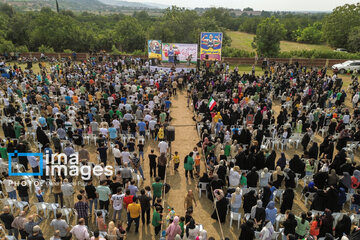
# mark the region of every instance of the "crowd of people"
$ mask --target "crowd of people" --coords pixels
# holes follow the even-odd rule
[[[255,239],[270,240],[279,234],[284,240],[326,238],[356,239],[359,235],[360,194],[357,189],[360,184],[360,167],[355,160],[360,138],[360,117],[358,79],[353,75],[349,89],[344,89],[342,80],[336,75],[329,76],[326,68],[309,68],[296,64],[272,63],[261,75],[255,74],[255,67],[248,73],[240,74],[237,67],[232,70],[224,63],[205,64],[195,72],[149,71],[148,60],[133,58],[106,59],[93,57],[83,62],[70,61],[52,62],[49,66],[39,63],[39,73],[12,63],[9,79],[1,78],[2,129],[3,137],[0,142],[3,202],[3,212],[0,216],[7,239],[74,239],[82,240],[125,239],[128,232],[138,233],[140,225],[153,225],[155,237],[166,239],[212,240],[202,226],[191,216],[200,202],[191,190],[187,192],[184,201],[185,214],[178,214],[174,208],[165,208],[163,196],[171,188],[166,182],[166,172],[170,161],[174,172],[178,171],[182,161],[186,178],[206,185],[207,197],[216,204],[211,217],[222,223],[227,221],[228,210],[234,214],[242,213],[244,218],[239,239]],[[178,94],[177,89],[187,92],[189,107],[193,106],[200,142],[187,156],[170,155],[167,129],[171,121],[171,97]],[[68,158],[78,152],[79,167],[104,168],[110,165],[114,170],[110,175],[104,171],[98,176],[88,172],[73,176],[69,173],[72,166],[61,157],[58,163],[42,161],[32,153],[40,152],[52,156],[63,154]],[[296,192],[311,203],[306,211],[295,209],[293,205]],[[42,203],[48,209],[55,204],[54,219],[50,222],[51,231],[38,226],[52,211],[41,209]],[[151,185],[144,187],[144,168],[150,170]],[[70,226],[66,209],[70,209],[76,217],[74,226]],[[33,173],[33,176],[13,177],[8,165],[17,173]],[[33,205],[44,214],[31,214],[24,210]],[[12,210],[17,206],[23,206],[15,217]],[[61,165],[50,175],[47,168]],[[293,151],[299,144],[302,149]],[[44,230],[52,236],[44,236]],[[279,147],[283,151],[277,156]]]

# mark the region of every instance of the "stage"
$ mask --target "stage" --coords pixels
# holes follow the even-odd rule
[[[150,71],[152,72],[161,70],[167,72],[171,71],[175,69],[175,72],[179,72],[183,71],[186,72],[190,72],[191,70],[196,71],[196,64],[191,63],[189,66],[187,63],[179,63],[175,65],[171,63],[162,63],[156,66],[150,66]]]

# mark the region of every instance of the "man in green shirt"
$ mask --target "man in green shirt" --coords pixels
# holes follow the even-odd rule
[[[153,213],[152,224],[154,226],[155,230],[155,235],[157,236],[159,233],[161,229],[161,223],[162,225],[160,214],[161,209],[158,205]]]
[[[5,143],[1,143],[0,151],[1,157],[4,161],[7,160],[8,160],[8,154],[6,146],[5,148]]]
[[[102,180],[100,183],[100,187],[99,185],[96,189],[96,192],[98,196],[100,207],[100,209],[106,209],[108,212],[109,210],[109,200],[111,197],[111,191],[109,187],[105,185],[107,184],[107,182],[106,180]]]
[[[190,171],[190,176],[192,180],[193,178],[193,167],[194,163],[193,156],[193,152],[189,152],[191,153],[187,156],[187,160],[185,164],[184,163],[185,172],[185,176],[187,180],[188,178],[188,174]]]
[[[154,205],[156,198],[161,198],[162,196],[162,192],[163,184],[159,181],[161,180],[160,177],[156,177],[155,182],[156,183],[152,183],[153,195],[153,205]]]

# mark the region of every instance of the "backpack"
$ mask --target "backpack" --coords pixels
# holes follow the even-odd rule
[[[188,155],[186,155],[184,159],[184,165],[187,164]]]

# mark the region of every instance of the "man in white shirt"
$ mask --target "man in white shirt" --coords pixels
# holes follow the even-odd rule
[[[131,163],[130,162],[130,153],[129,153],[127,148],[125,147],[123,152],[121,154],[122,159],[122,163],[123,165]]]
[[[165,141],[161,141],[158,145],[160,151],[160,155],[162,153],[166,153],[168,149],[168,143]]]
[[[67,178],[65,178],[61,187],[61,188],[63,195],[65,206],[69,208],[73,208],[74,206],[74,192],[75,192],[73,187],[71,183],[69,183]]]
[[[118,220],[122,219],[121,218],[121,214],[122,210],[123,200],[125,195],[122,191],[122,188],[118,186],[116,194],[113,194],[111,197],[111,201],[110,203],[113,207],[113,221],[116,222],[116,215],[118,215]]]
[[[7,178],[3,181],[4,186],[9,198],[12,199],[17,199],[16,191],[15,189],[13,180],[10,179],[10,176],[6,175],[5,177]]]
[[[120,149],[119,150],[119,146],[118,144],[113,148],[112,152],[115,160],[115,162],[119,167],[121,164],[121,159],[122,155]]]
[[[87,228],[85,225],[85,220],[82,218],[80,218],[78,222],[78,225],[74,226],[70,231],[77,240],[89,240],[90,238]]]

